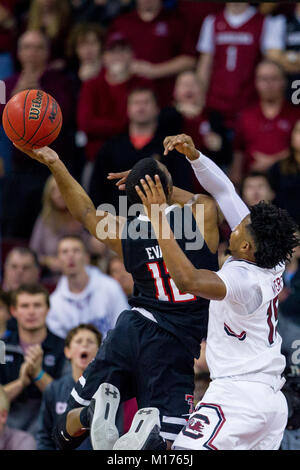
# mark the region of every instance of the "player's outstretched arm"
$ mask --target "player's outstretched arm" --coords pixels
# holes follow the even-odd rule
[[[65,202],[72,216],[77,220],[94,236],[103,242],[111,249],[118,253],[122,258],[122,247],[119,235],[122,231],[122,226],[126,220],[103,211],[96,214],[96,209],[93,203],[87,194],[81,186],[71,175],[55,151],[48,147],[44,147],[39,149],[29,150],[17,147],[31,158],[34,159],[47,166],[53,175]],[[103,224],[103,220],[108,230],[99,230],[99,223]]]
[[[169,271],[170,275],[179,289],[183,292],[188,292],[201,297],[212,300],[222,300],[226,294],[226,289],[225,285],[218,275],[212,271],[201,269],[196,269],[188,259],[177,243],[171,230],[163,209],[166,204],[166,198],[158,175],[155,176],[155,182],[147,175],[146,180],[141,180],[141,182],[144,192],[136,185],[136,190],[140,197],[154,229],[157,239],[162,251],[163,258]]]
[[[246,205],[238,195],[232,183],[222,170],[212,161],[197,150],[191,137],[184,134],[166,137],[164,141],[164,155],[167,155],[169,151],[176,150],[186,156],[189,160],[193,168],[195,174],[202,187],[214,197],[232,230],[249,214],[249,210]]]

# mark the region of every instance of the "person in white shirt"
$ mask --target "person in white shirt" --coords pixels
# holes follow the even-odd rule
[[[191,137],[183,135],[167,137],[164,142],[165,154],[174,149],[187,156],[202,187],[214,197],[232,230],[229,246],[231,255],[218,272],[194,268],[178,245],[173,235],[163,238],[164,224],[168,223],[163,211],[157,218],[158,211],[151,211],[152,204],[165,205],[166,201],[157,175],[155,183],[148,177],[141,181],[144,191],[136,187],[157,236],[167,268],[178,289],[210,300],[206,358],[212,380],[206,393],[173,444],[173,449],[206,450],[212,449],[227,450],[274,450],[279,448],[287,421],[288,412],[286,400],[281,390],[285,380],[281,376],[285,366],[285,359],[281,352],[281,336],[276,332],[278,296],[283,287],[282,274],[285,268],[285,261],[289,260],[294,249],[300,242],[296,234],[296,225],[287,212],[269,203],[263,202],[248,208],[237,194],[231,181],[212,161],[196,150]]]
[[[119,315],[123,310],[128,309],[128,303],[125,295],[118,282],[107,275],[102,273],[98,268],[87,264],[88,260],[86,248],[82,240],[76,236],[66,236],[60,240],[58,247],[58,257],[63,275],[60,279],[55,290],[50,296],[50,310],[47,317],[47,325],[50,331],[62,338],[65,338],[68,332],[73,328],[82,323],[91,323],[99,329],[105,338],[107,331],[113,328]]]
[[[276,61],[284,48],[284,15],[278,15],[274,17],[265,17],[258,12],[256,8],[246,3],[236,2],[228,2],[223,11],[215,15],[208,15],[202,25],[197,46],[197,50],[200,55],[197,67],[198,77],[207,88],[207,99],[206,104],[209,109],[215,110],[223,115],[226,126],[230,129],[234,129],[239,112],[257,99],[254,86],[254,78],[256,66],[263,56]]]

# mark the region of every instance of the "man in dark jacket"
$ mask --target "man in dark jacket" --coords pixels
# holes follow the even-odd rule
[[[65,361],[64,354],[64,341],[47,330],[45,322],[49,307],[49,292],[39,285],[23,285],[16,290],[13,296],[11,312],[17,321],[17,329],[8,330],[5,339],[6,353],[5,364],[0,366],[0,381],[11,403],[11,408],[7,423],[10,427],[29,432],[36,433],[38,414],[43,393],[46,387],[52,380],[61,376]]]

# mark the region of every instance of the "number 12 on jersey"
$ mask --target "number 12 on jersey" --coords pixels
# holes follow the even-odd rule
[[[147,267],[150,272],[155,284],[156,294],[156,298],[162,301],[185,302],[193,301],[197,300],[197,297],[193,295],[188,293],[184,293],[180,292],[172,278],[169,275],[167,280],[170,290],[171,298],[167,291],[164,278],[163,279],[160,267],[159,262],[155,262],[151,263],[147,263]],[[165,274],[169,274],[168,270],[164,262],[163,263]]]

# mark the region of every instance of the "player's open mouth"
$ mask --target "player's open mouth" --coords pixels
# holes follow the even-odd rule
[[[81,359],[87,359],[88,358],[88,354],[86,352],[82,352],[80,356]]]

